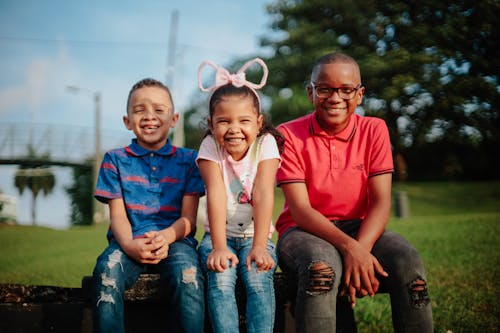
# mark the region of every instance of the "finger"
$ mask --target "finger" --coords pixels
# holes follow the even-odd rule
[[[349,297],[352,309],[353,308],[356,306],[356,289],[353,287],[349,287]]]
[[[364,273],[361,277],[361,282],[364,289],[366,289],[366,290],[370,296],[374,296],[374,292],[372,286],[372,282],[368,273]],[[361,290],[361,285],[359,289],[358,287],[357,290]]]
[[[379,280],[375,277],[372,280],[372,288],[375,294],[376,292],[377,294],[377,292],[379,288],[380,284]]]
[[[356,297],[360,298],[364,297],[368,295],[368,293],[366,289],[363,288],[356,293]]]
[[[345,272],[344,276],[343,280],[344,278],[344,286],[346,287],[350,285],[351,281],[351,273],[349,272]]]
[[[233,255],[231,255],[229,259],[231,262],[231,266],[229,267],[234,268],[235,268],[239,262],[239,260],[237,256]]]
[[[250,271],[251,271],[251,266],[252,260],[250,256],[247,256],[246,261],[247,270]]]
[[[359,274],[359,272],[355,272],[351,277],[351,279],[349,285],[355,288],[355,290],[359,290],[361,287],[361,280]]]
[[[388,277],[389,275],[383,268],[381,264],[380,264],[377,259],[374,263],[374,268],[376,273],[385,277]]]
[[[228,260],[226,260],[221,258],[217,258],[216,263],[216,267],[217,267],[219,271],[224,271],[225,269],[229,267]]]

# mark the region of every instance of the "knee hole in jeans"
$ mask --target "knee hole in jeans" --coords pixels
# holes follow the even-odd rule
[[[309,295],[317,295],[326,293],[331,290],[334,284],[335,274],[332,267],[323,262],[312,262],[308,268],[309,272],[309,284],[306,291]]]
[[[422,308],[429,304],[430,300],[428,293],[426,281],[420,276],[408,284],[408,289],[410,297],[410,301],[413,308]]]

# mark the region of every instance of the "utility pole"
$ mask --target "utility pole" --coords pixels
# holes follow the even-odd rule
[[[175,59],[176,57],[177,33],[178,21],[179,13],[177,9],[172,12],[171,19],[169,41],[168,53],[167,60],[167,69],[166,84],[173,94],[174,88]],[[184,116],[182,110],[177,110],[179,117],[178,123],[174,129],[173,133],[172,144],[176,146],[184,146]]]
[[[93,97],[95,110],[94,121],[94,153],[92,171],[93,184],[92,191],[95,189],[96,185],[102,157],[101,150],[101,93],[98,91],[93,91],[89,89],[83,88],[76,86],[67,86],[68,91],[76,93],[83,93],[91,95]],[[104,208],[102,204],[92,197],[93,221],[94,224],[101,223],[104,219]]]

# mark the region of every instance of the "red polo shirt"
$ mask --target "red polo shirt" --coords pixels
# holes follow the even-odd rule
[[[277,127],[285,137],[285,149],[282,155],[282,162],[277,174],[277,186],[288,183],[301,182],[306,184],[311,205],[330,220],[347,220],[365,217],[367,208],[367,186],[369,178],[378,175],[393,172],[393,165],[390,141],[387,127],[384,121],[378,118],[360,116],[355,114],[351,116],[348,126],[341,132],[333,136],[328,134],[319,127],[315,112],[283,124]],[[280,236],[289,228],[296,225],[285,202],[285,206],[276,223],[276,227]]]

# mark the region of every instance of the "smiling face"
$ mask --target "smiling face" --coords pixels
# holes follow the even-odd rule
[[[244,157],[250,146],[255,140],[263,123],[263,117],[256,108],[252,97],[248,95],[232,95],[221,97],[215,106],[212,115],[209,120],[209,124],[211,132],[217,143],[225,149],[236,162]]]
[[[122,118],[127,129],[132,130],[136,136],[139,145],[148,150],[158,150],[166,144],[170,129],[175,127],[178,118],[178,114],[174,114],[173,106],[168,92],[160,87],[154,86],[145,86],[135,90],[131,93],[127,109],[127,115]]]
[[[364,92],[364,87],[359,88],[352,99],[344,99],[339,96],[338,91],[333,92],[331,96],[327,98],[320,98],[316,95],[315,88],[310,85],[307,87],[309,99],[314,106],[317,116],[318,122],[322,129],[331,135],[338,133],[348,125],[350,117],[361,103]],[[311,79],[315,86],[330,88],[357,88],[361,83],[359,68],[355,63],[342,61],[337,61],[331,63],[319,64],[314,68]]]

